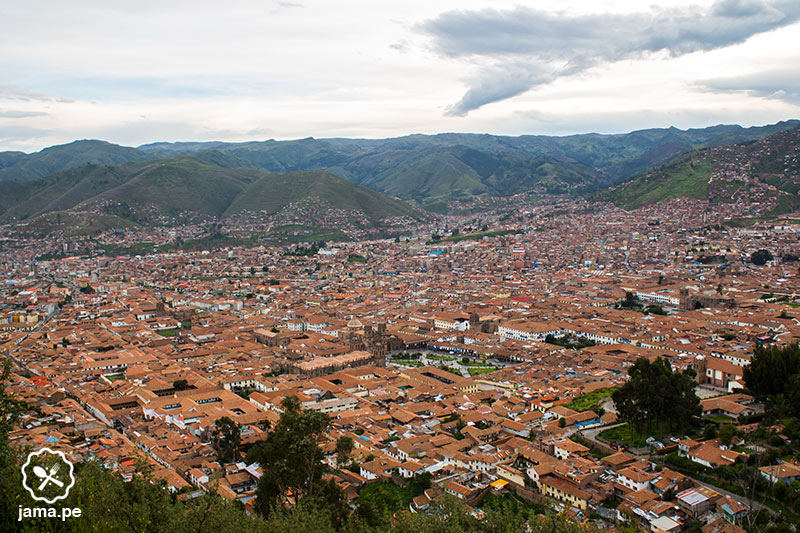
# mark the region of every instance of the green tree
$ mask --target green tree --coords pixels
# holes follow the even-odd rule
[[[720,441],[727,446],[730,445],[736,435],[736,430],[733,424],[723,424],[718,434]]]
[[[685,521],[682,532],[687,533],[685,532],[692,533],[701,533],[703,526],[703,522],[695,519],[690,519]]]
[[[415,476],[409,486],[409,490],[414,498],[415,497],[421,495],[423,492],[431,487],[432,475],[428,472],[424,472]]]
[[[215,422],[212,432],[212,444],[217,452],[219,460],[224,463],[234,462],[237,457],[239,451],[241,440],[241,433],[238,424],[228,417],[222,417]]]
[[[751,255],[751,262],[756,265],[760,266],[765,264],[773,259],[773,257],[770,251],[765,249],[759,249]]]
[[[617,408],[619,418],[629,423],[632,433],[634,429],[651,431],[656,426],[659,432],[663,434],[663,424],[667,423],[670,428],[676,426],[683,429],[693,417],[700,414],[699,400],[694,391],[696,373],[689,368],[683,372],[673,372],[669,362],[663,358],[659,358],[652,362],[644,358],[638,358],[628,372],[630,377],[628,382],[613,393],[612,398]]]
[[[13,397],[7,390],[11,374],[11,359],[4,359],[0,373],[0,531],[14,531],[17,527],[16,519],[18,502],[14,495],[19,494],[21,486],[21,479],[18,454],[9,447],[9,434],[21,416],[27,409],[27,405]]]
[[[259,461],[263,473],[258,485],[256,507],[262,515],[269,515],[277,506],[299,502],[307,498],[313,499],[320,495],[323,485],[321,479],[324,472],[323,455],[318,443],[324,436],[330,424],[330,419],[326,414],[315,411],[303,410],[297,397],[285,397],[281,403],[283,411],[278,422],[265,440],[256,443],[248,453],[248,461]]]
[[[794,344],[782,347],[761,345],[755,347],[751,364],[745,367],[743,375],[747,389],[759,398],[765,400],[769,397],[780,395],[789,397],[793,387],[791,385],[794,376],[800,373],[800,345]]]
[[[627,291],[624,298],[622,302],[622,307],[628,308],[632,308],[637,306],[638,304],[635,293],[631,292],[632,291]]]
[[[345,436],[338,438],[336,443],[337,461],[337,465],[341,467],[348,462],[351,454],[354,448],[354,443],[351,437]]]

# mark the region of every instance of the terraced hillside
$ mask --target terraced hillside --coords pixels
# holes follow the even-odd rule
[[[623,182],[598,195],[598,199],[609,200],[623,208],[630,210],[649,204],[677,198],[692,198],[719,204],[730,204],[737,207],[737,211],[766,215],[776,215],[789,212],[800,207],[800,128],[777,133],[766,138],[748,143],[728,145],[692,152],[679,156],[669,163],[641,176]]]

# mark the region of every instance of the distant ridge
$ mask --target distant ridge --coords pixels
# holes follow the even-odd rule
[[[610,135],[592,133],[564,136],[524,135],[515,137],[484,134],[443,133],[434,135],[417,134],[389,139],[320,139],[308,138],[291,141],[269,141],[234,143],[158,143],[140,146],[140,150],[158,153],[191,152],[211,148],[232,154],[254,166],[276,172],[316,169],[326,169],[353,182],[384,192],[415,200],[422,205],[432,201],[462,199],[482,194],[503,196],[531,190],[548,193],[581,193],[594,191],[654,168],[681,154],[697,149],[753,140],[798,126],[799,120],[790,120],[771,125],[746,128],[736,125],[720,125],[697,129],[657,128]]]
[[[49,147],[32,154],[23,154],[19,152],[0,152],[0,180],[13,180],[26,181],[46,176],[60,171],[90,163],[108,165],[152,159],[151,155],[135,148],[121,146],[98,140],[78,140],[68,144]],[[2,164],[5,159],[8,164]],[[9,154],[19,154],[14,156]]]
[[[543,194],[558,193],[586,194],[596,192],[633,176],[648,172],[682,154],[705,148],[756,140],[797,126],[800,121],[790,120],[771,125],[746,128],[736,125],[724,125],[685,130],[674,128],[649,129],[614,135],[586,134],[563,136],[524,135],[515,137],[484,134],[445,133],[434,135],[416,134],[398,138],[376,139],[309,138],[287,141],[153,143],[134,148],[118,146],[102,141],[85,140],[48,148],[36,153],[0,152],[0,181],[15,180],[25,182],[87,164],[110,165],[149,161],[190,154],[225,168],[252,167],[275,173],[324,170],[358,185],[408,200],[430,210],[446,212],[450,201],[469,201],[477,196],[505,196],[528,192]]]

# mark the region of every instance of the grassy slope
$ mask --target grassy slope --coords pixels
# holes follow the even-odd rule
[[[360,154],[360,150],[354,147],[338,147],[323,141],[310,138],[304,139],[278,142],[273,140],[261,142],[251,142],[225,146],[224,151],[228,152],[256,167],[265,169],[271,172],[282,173],[300,170],[312,170],[325,169],[344,164],[354,155]]]
[[[565,405],[564,407],[581,412],[591,410],[600,405],[604,400],[612,395],[616,388],[604,388],[581,396],[574,399],[570,403]]]
[[[398,153],[375,155],[359,163],[375,167],[375,171],[371,172],[367,169],[361,171],[368,173],[369,177],[361,181],[361,184],[392,195],[414,199],[421,202],[426,199],[445,197],[449,198],[475,195],[488,192],[489,188],[481,182],[480,176],[470,167],[452,154],[435,152],[418,154],[412,153]]]
[[[7,206],[4,202],[0,203],[0,210],[4,207],[5,211],[0,219],[7,219],[11,217],[22,219],[46,212],[70,209],[85,200],[98,195],[127,181],[135,171],[141,168],[142,163],[134,163],[115,167],[95,165],[90,165],[65,171],[40,179],[26,182],[10,181],[0,182],[0,197],[14,199]]]
[[[121,226],[121,219],[144,224],[156,222],[159,215],[175,216],[182,212],[191,212],[216,217],[238,213],[243,210],[277,213],[289,203],[313,197],[322,199],[333,208],[363,211],[373,224],[386,217],[403,216],[420,217],[420,213],[406,203],[354,184],[323,171],[297,172],[280,175],[249,167],[232,167],[240,161],[231,155],[207,150],[193,157],[183,156],[147,162],[128,163],[116,166],[86,165],[27,182],[13,180],[0,183],[0,220],[24,220],[43,215],[37,223],[44,230],[61,226],[70,219],[66,211],[82,204],[89,206],[97,202],[106,202],[103,212],[110,216],[110,226]],[[80,223],[94,229],[98,226],[81,219]],[[57,212],[63,213],[58,223]]]
[[[261,176],[264,172],[254,169],[229,169],[205,163],[189,157],[181,157],[172,159],[157,161],[146,165],[134,176],[123,184],[100,195],[98,199],[106,199],[137,206],[156,205],[163,214],[175,215],[182,211],[189,211],[214,216],[220,216],[241,192],[245,190],[248,184]]]
[[[627,181],[599,195],[600,199],[611,200],[621,207],[628,210],[635,209],[644,205],[682,197],[700,199],[708,199],[708,186],[711,173],[711,164],[706,151],[683,155],[677,158],[670,163],[657,169],[649,174]]]
[[[335,208],[353,210],[362,210],[373,223],[386,217],[403,216],[419,217],[417,213],[405,203],[376,192],[363,188],[323,171],[295,172],[285,174],[272,174],[263,176],[249,186],[245,192],[236,198],[225,212],[226,217],[244,211],[264,211],[269,214],[278,212],[288,203],[298,201],[308,197],[319,197]]]
[[[8,167],[12,166],[16,164],[27,156],[25,153],[17,151],[7,151],[3,152],[0,152],[0,169],[4,169]]]
[[[44,235],[55,230],[62,230],[67,235],[73,236],[82,235],[89,235],[104,231],[135,227],[136,225],[133,221],[118,216],[105,214],[100,215],[85,213],[51,212],[42,216],[34,218],[30,228]]]
[[[461,147],[454,151],[459,159],[468,165],[479,175],[482,182],[496,194],[503,195],[511,195],[527,191],[538,186],[563,192],[573,188],[581,189],[595,182],[598,177],[596,170],[583,164],[559,161],[551,157],[519,153],[509,153],[495,154],[466,148]]]
[[[780,131],[760,140],[729,146],[722,150],[712,149],[702,150],[685,154],[645,175],[631,179],[597,195],[600,199],[609,200],[626,209],[634,209],[647,204],[679,197],[705,199],[720,202],[731,201],[735,198],[746,196],[751,185],[742,180],[722,178],[715,182],[713,197],[709,197],[709,181],[712,168],[728,168],[737,161],[747,161],[750,169],[744,172],[752,179],[757,179],[776,188],[767,194],[777,197],[777,205],[761,217],[768,217],[790,212],[800,206],[798,195],[800,191],[800,158],[797,154],[800,147],[800,128],[787,131]]]

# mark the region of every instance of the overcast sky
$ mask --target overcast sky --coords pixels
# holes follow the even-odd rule
[[[800,116],[800,0],[658,0],[657,6],[634,0],[539,0],[527,2],[451,0],[357,1],[353,0],[243,1],[139,1],[135,2],[7,0],[0,4],[0,150],[36,151],[44,147],[84,138],[96,138],[132,146],[155,141],[200,140],[232,141],[344,136],[380,138],[414,133],[479,132],[515,135],[524,134],[615,133],[650,127],[700,127],[722,123],[759,125]]]

